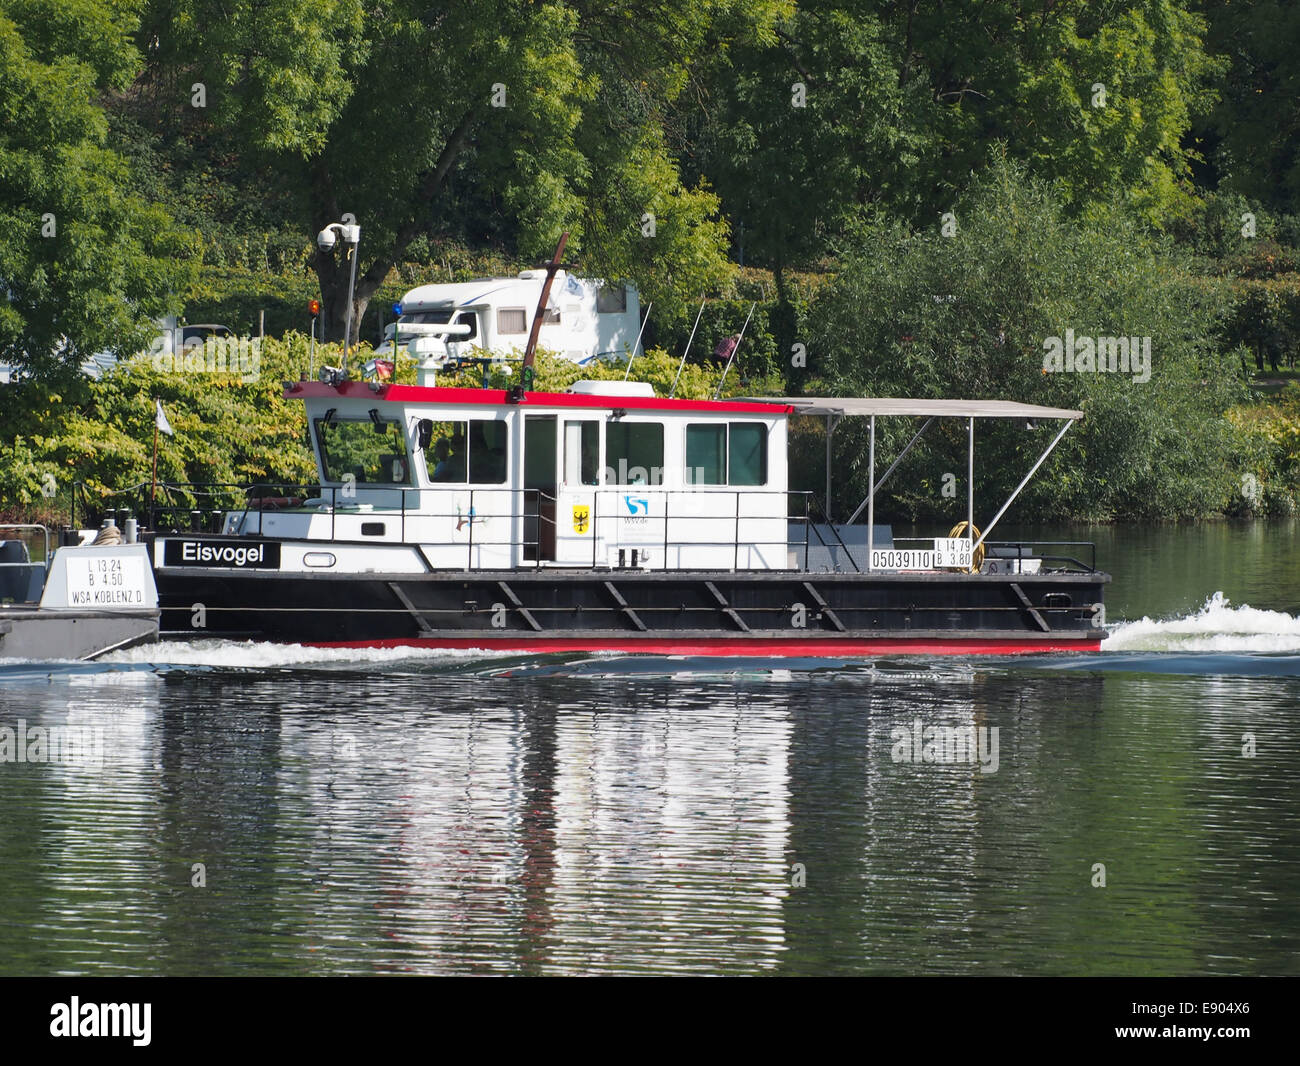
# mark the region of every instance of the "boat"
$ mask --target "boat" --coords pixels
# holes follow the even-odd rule
[[[89,534],[88,543],[65,544],[50,552],[50,532],[43,524],[0,524],[0,659],[53,659],[92,660],[110,652],[158,641],[160,616],[147,544],[127,540],[111,522],[101,532]],[[40,556],[33,561],[28,544],[38,536],[43,540]]]
[[[637,652],[680,655],[840,656],[1094,651],[1103,637],[1105,575],[1090,546],[993,542],[987,535],[1080,412],[1002,401],[811,398],[695,400],[658,397],[645,382],[585,381],[555,393],[328,380],[289,382],[284,395],[304,403],[320,477],[314,486],[253,486],[236,507],[190,510],[190,528],[151,534],[163,637],[251,639],[340,647],[480,648],[521,652]],[[888,417],[925,419],[915,441],[939,418],[961,418],[970,431],[984,418],[1061,419],[1065,426],[983,533],[977,530],[969,497],[966,519],[947,535],[921,542],[897,540],[874,520],[875,496],[902,459],[876,478],[876,422]],[[869,420],[871,494],[865,524],[830,522],[814,493],[787,485],[788,423],[795,415]],[[163,500],[198,487],[158,485]],[[169,525],[158,504],[149,524]]]
[[[1105,635],[1103,593],[1110,576],[1098,570],[1093,546],[994,542],[988,536],[1081,412],[1006,401],[795,397],[697,400],[658,396],[648,382],[586,379],[559,393],[534,390],[533,360],[567,235],[546,269],[516,385],[507,389],[440,387],[431,361],[414,384],[350,379],[346,365],[285,385],[284,397],[304,403],[319,480],[311,486],[156,486],[146,510],[163,637],[248,639],[328,646],[747,656],[835,656],[1096,651]],[[965,421],[969,439],[966,514],[946,535],[906,542],[875,522],[875,498],[912,447],[943,418]],[[831,442],[836,427],[847,417],[868,421],[869,495],[847,522],[834,523],[812,491],[788,485],[789,420],[803,414],[826,420],[828,501],[831,497]],[[979,531],[974,514],[975,426],[984,419],[1060,420],[1062,427],[999,511]],[[886,418],[925,419],[911,441],[877,480],[877,421]]]

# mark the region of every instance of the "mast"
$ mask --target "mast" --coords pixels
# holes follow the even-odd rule
[[[546,274],[524,355],[519,382],[508,391],[507,398],[509,403],[518,404],[523,402],[526,392],[531,390],[534,376],[533,364],[543,316],[546,308],[551,288],[556,272],[563,267],[562,258],[569,234],[566,230],[561,235],[551,261],[545,265]]]

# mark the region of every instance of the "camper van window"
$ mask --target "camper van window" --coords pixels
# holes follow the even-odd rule
[[[478,335],[478,331],[477,327],[478,317],[477,313],[473,312],[462,312],[455,317],[454,322],[457,324],[469,326],[469,332],[455,339],[463,342],[473,341]]]
[[[626,313],[627,307],[627,296],[626,285],[601,284],[597,290],[596,299],[597,313]]]
[[[662,485],[664,449],[664,428],[662,423],[611,421],[606,426],[606,483],[621,485]]]
[[[725,424],[708,423],[704,424],[688,424],[686,428],[686,465],[685,480],[687,484],[721,485],[726,483],[727,429]]]
[[[524,334],[527,330],[527,318],[526,311],[521,308],[499,308],[497,312],[497,333],[504,335]]]
[[[762,485],[767,483],[767,427],[760,423],[730,423],[728,447],[728,482],[733,485]]]
[[[426,451],[426,464],[430,480],[436,483],[502,484],[507,480],[508,424],[503,420],[474,419],[467,422],[434,422],[430,446]]]
[[[357,485],[411,485],[409,457],[401,422],[383,419],[376,423],[368,419],[330,419],[317,418],[314,425],[326,483],[342,483],[354,478]]]
[[[468,325],[470,329],[469,334],[455,338],[462,341],[473,340],[477,335],[477,314],[473,312],[458,311],[453,307],[440,309],[407,313],[401,317],[400,324],[445,324],[453,321],[458,324]]]

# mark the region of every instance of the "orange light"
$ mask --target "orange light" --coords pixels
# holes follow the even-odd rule
[[[308,307],[309,313],[313,316],[318,316],[321,308],[320,301],[316,299],[309,300]]]

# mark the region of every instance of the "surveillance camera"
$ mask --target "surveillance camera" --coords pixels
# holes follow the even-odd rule
[[[327,227],[319,232],[317,242],[320,249],[327,252],[333,249],[336,242],[336,237],[332,227]]]

